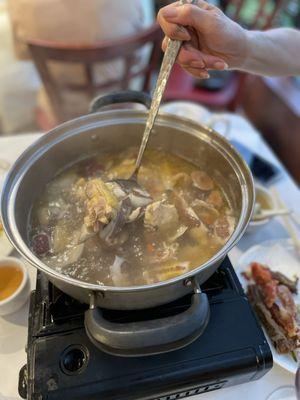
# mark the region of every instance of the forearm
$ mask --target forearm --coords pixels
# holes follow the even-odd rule
[[[257,31],[248,31],[247,36],[247,55],[240,69],[248,72],[262,75],[279,76],[300,75],[300,31],[288,28],[280,28],[263,32]]]

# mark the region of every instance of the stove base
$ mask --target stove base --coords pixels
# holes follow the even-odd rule
[[[39,275],[36,293],[32,294],[31,302],[29,332],[27,351],[28,356],[27,373],[27,399],[32,400],[58,400],[66,398],[92,400],[104,399],[109,400],[173,400],[259,379],[272,367],[272,354],[261,328],[252,310],[228,259],[226,259],[218,270],[201,288],[208,296],[211,313],[210,321],[202,335],[191,344],[181,349],[167,353],[144,357],[127,358],[109,355],[97,348],[89,339],[84,328],[83,316],[85,308],[52,287],[44,276]],[[170,305],[166,305],[163,314],[186,309],[187,298]],[[111,320],[121,322],[125,320],[124,313],[107,311]]]

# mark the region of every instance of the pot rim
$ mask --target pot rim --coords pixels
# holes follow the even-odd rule
[[[0,212],[5,232],[8,238],[14,247],[30,264],[53,278],[84,289],[88,289],[92,292],[136,292],[159,288],[173,284],[180,281],[185,281],[210,267],[210,265],[223,259],[227,254],[237,243],[245,232],[254,210],[254,182],[252,174],[245,161],[231,143],[213,129],[184,117],[174,115],[162,112],[157,116],[156,125],[164,125],[175,122],[178,129],[183,125],[189,125],[189,134],[199,137],[201,132],[212,136],[214,144],[226,149],[226,153],[235,165],[234,170],[237,174],[237,167],[240,172],[243,167],[243,176],[248,175],[250,186],[247,190],[251,192],[253,200],[250,205],[245,183],[240,182],[242,192],[242,208],[236,228],[230,238],[216,254],[204,263],[188,272],[168,280],[146,285],[120,287],[116,286],[103,286],[78,280],[58,272],[42,262],[39,258],[35,256],[21,236],[18,230],[12,206],[15,202],[16,194],[22,178],[35,161],[46,152],[45,145],[52,145],[62,141],[71,134],[73,126],[73,135],[80,132],[79,128],[83,126],[87,129],[112,116],[120,123],[125,121],[133,123],[144,122],[146,118],[146,112],[139,110],[124,109],[120,110],[108,110],[82,116],[59,125],[31,144],[17,159],[10,169],[5,179],[0,201],[1,205]],[[21,173],[18,169],[19,163],[23,163],[24,159],[31,162]],[[8,186],[10,195],[6,194]],[[244,202],[247,197],[248,205]],[[122,120],[121,116],[127,117]],[[240,176],[236,177],[240,181]]]

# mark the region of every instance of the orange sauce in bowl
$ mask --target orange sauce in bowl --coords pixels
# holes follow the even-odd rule
[[[0,301],[2,301],[14,294],[21,284],[21,283],[23,279],[23,271],[19,268],[15,266],[11,265],[2,265],[4,266],[0,266]]]

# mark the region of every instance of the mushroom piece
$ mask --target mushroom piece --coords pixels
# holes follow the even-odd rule
[[[179,219],[177,211],[175,206],[162,201],[154,202],[146,207],[144,222],[146,228],[154,230],[158,229],[163,231],[170,230],[177,225]]]
[[[226,243],[233,233],[235,228],[235,218],[231,216],[222,216],[216,220],[213,227],[214,227],[214,233],[219,242],[223,244]]]
[[[144,215],[145,207],[151,203],[152,199],[149,193],[145,189],[134,186],[135,185],[130,185],[130,181],[126,181],[126,184],[123,179],[118,179],[118,180],[106,183],[107,185],[112,191],[118,199],[120,201],[124,200],[126,196],[130,200],[131,211],[128,216],[126,223],[130,223],[135,221]]]
[[[138,184],[133,180],[118,179],[107,184],[114,188],[113,189],[114,193],[121,199],[126,195],[128,196],[132,204],[132,208],[145,207],[153,201],[149,193],[143,188],[138,186]],[[123,197],[121,196],[123,192]]]
[[[207,202],[208,203],[217,208],[221,208],[223,205],[224,204],[222,196],[219,190],[213,190],[209,195],[206,200]]]
[[[143,272],[143,276],[147,284],[164,281],[170,279],[174,278],[183,274],[189,271],[190,263],[188,262],[184,262],[168,261],[164,263],[156,266],[158,267],[153,267],[148,269]]]
[[[206,172],[198,170],[199,171],[193,171],[191,174],[191,176],[193,183],[194,186],[203,191],[209,191],[213,189],[214,185],[213,181],[208,175]]]
[[[197,215],[204,224],[208,225],[212,225],[219,216],[220,215],[217,209],[215,208],[210,204],[202,200],[198,199],[196,199],[192,204],[193,208],[195,211]]]
[[[130,213],[127,219],[127,223],[131,223],[136,221],[144,215],[145,211],[145,207],[138,207]]]

